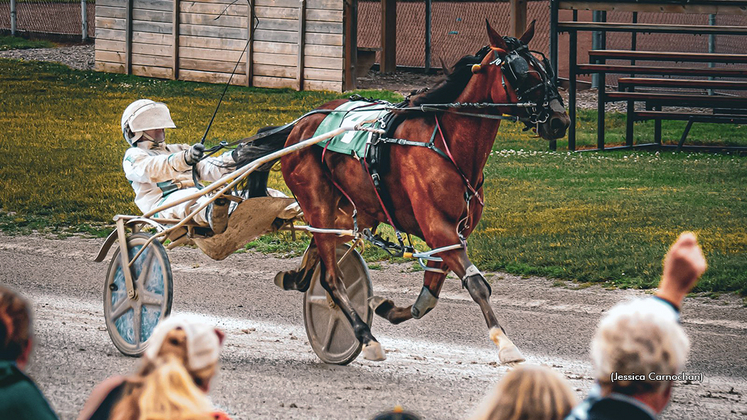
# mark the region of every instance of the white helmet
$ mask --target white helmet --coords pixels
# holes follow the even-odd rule
[[[128,105],[123,113],[121,121],[121,127],[124,138],[131,146],[143,136],[143,131],[155,129],[176,128],[176,127],[170,116],[169,108],[163,103],[154,101],[147,99],[139,99]]]

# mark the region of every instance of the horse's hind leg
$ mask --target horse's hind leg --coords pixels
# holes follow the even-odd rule
[[[281,271],[276,274],[274,281],[277,286],[285,290],[297,290],[304,293],[309,288],[315,267],[320,260],[314,239],[312,238],[308,247],[304,253],[300,268],[286,271]]]
[[[446,276],[446,272],[441,273],[432,271],[426,271],[424,278],[424,285],[419,295],[414,304],[406,307],[402,307],[396,306],[392,300],[376,296],[372,297],[369,305],[374,311],[378,315],[386,319],[393,324],[397,324],[414,318],[419,319],[432,310],[436,305],[443,282]],[[442,263],[430,261],[427,266],[446,271],[446,265]]]
[[[381,346],[373,336],[368,325],[362,320],[353,307],[352,303],[347,295],[344,284],[342,280],[342,275],[337,264],[335,248],[337,240],[331,236],[328,240],[317,240],[319,255],[322,261],[323,269],[321,279],[321,285],[330,295],[333,301],[342,311],[352,326],[355,336],[363,345],[363,354],[365,359],[380,361],[386,358],[383,350]],[[324,234],[315,234],[315,238],[318,236],[324,236]]]

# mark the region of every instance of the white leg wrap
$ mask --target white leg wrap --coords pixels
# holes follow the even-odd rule
[[[470,265],[466,270],[464,277],[461,279],[463,280],[473,275],[480,275],[481,277],[485,277],[475,265]]]

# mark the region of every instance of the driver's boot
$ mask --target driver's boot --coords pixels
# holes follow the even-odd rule
[[[274,282],[277,286],[285,290],[297,290],[301,292],[306,292],[310,285],[314,270],[318,262],[320,261],[316,246],[312,242],[304,253],[300,268],[292,270],[278,272],[275,277]]]
[[[216,234],[220,234],[226,231],[228,223],[230,204],[231,203],[229,199],[221,197],[222,198],[218,198],[208,205],[206,214],[211,230]]]

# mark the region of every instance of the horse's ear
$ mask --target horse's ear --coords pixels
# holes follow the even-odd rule
[[[502,36],[497,33],[491,26],[486,18],[487,33],[489,37],[490,45],[504,50],[508,50],[508,47]]]
[[[444,75],[448,77],[451,73],[451,72],[445,62],[441,56],[439,56],[439,60],[441,64]]]
[[[532,39],[535,33],[535,26],[536,20],[533,20],[529,26],[522,35],[519,40],[525,45],[529,45],[528,44]]]

